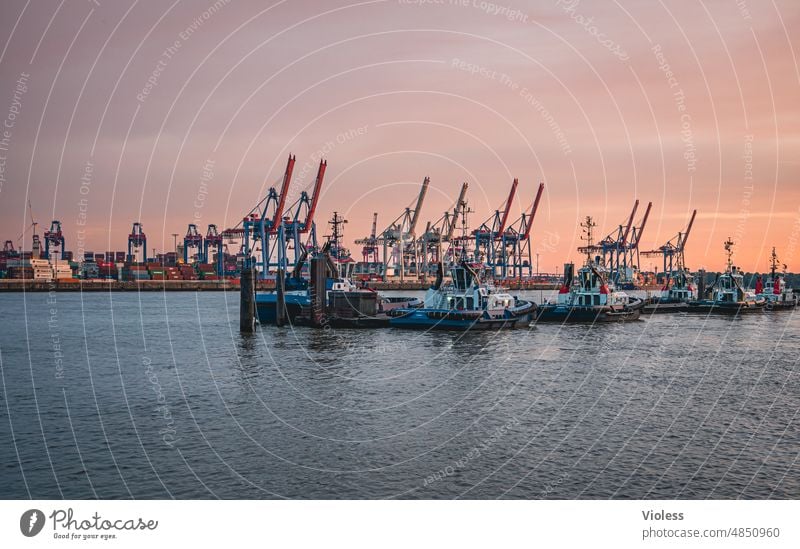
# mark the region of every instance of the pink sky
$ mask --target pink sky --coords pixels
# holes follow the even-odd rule
[[[172,249],[172,232],[183,233],[195,217],[203,233],[208,223],[231,227],[280,179],[289,151],[297,155],[293,197],[312,183],[319,151],[327,153],[328,169],[318,222],[337,209],[349,219],[346,236],[349,242],[367,233],[375,210],[381,229],[413,201],[423,178],[430,175],[431,186],[421,220],[437,220],[455,199],[462,181],[470,183],[468,198],[476,226],[502,203],[514,176],[521,180],[515,215],[530,203],[539,180],[547,186],[532,233],[542,272],[578,255],[579,222],[587,215],[595,216],[600,237],[622,222],[635,200],[654,203],[641,248],[655,248],[683,228],[692,209],[700,211],[687,252],[689,267],[721,268],[724,258],[722,242],[730,235],[738,242],[736,260],[745,270],[765,269],[773,245],[792,271],[800,271],[800,72],[798,68],[800,5],[794,0],[764,3],[725,1],[513,2],[456,1],[288,2],[139,2],[131,7],[111,2],[33,3],[6,0],[0,7],[2,37],[0,116],[8,124],[0,192],[0,238],[15,240],[29,222],[26,205],[29,199],[40,227],[55,218],[62,220],[69,250],[79,248],[79,231],[84,229],[86,251],[123,250],[132,221],[143,222],[151,249]],[[196,200],[209,159],[214,173],[201,202]]]

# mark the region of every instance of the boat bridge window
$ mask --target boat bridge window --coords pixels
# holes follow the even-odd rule
[[[451,310],[470,310],[474,309],[474,297],[449,297],[448,300],[448,305]]]
[[[467,288],[472,282],[472,273],[468,270],[462,267],[457,267],[452,269],[452,273],[453,283],[455,287],[462,290]]]

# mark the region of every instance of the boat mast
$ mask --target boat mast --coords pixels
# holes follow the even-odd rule
[[[468,249],[469,231],[468,215],[474,211],[464,202],[463,206],[460,208],[461,236],[458,248],[460,248],[459,253],[459,257],[453,262],[457,264],[463,261],[469,261],[469,254],[470,250]]]
[[[733,250],[734,243],[729,236],[724,245],[727,256],[727,272],[732,274],[732,266],[733,266],[732,262]]]
[[[343,247],[343,235],[342,226],[348,221],[334,210],[332,219],[327,223],[332,227],[331,235],[326,235],[330,257],[334,259],[337,267],[337,276],[341,277],[345,276],[343,272],[342,260],[349,258],[349,252]]]
[[[771,275],[773,282],[776,280],[776,275],[778,264],[778,260],[775,247],[773,246],[771,256]]]
[[[592,262],[591,255],[593,247],[593,229],[596,225],[591,216],[587,216],[585,219],[585,222],[580,225],[583,229],[583,236],[581,236],[581,239],[587,242],[586,249],[586,253],[587,257],[586,262],[587,265],[591,265]]]

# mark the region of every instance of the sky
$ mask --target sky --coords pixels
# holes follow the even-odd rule
[[[736,242],[734,262],[747,270],[765,270],[773,245],[790,270],[800,271],[800,4],[794,0],[641,1],[637,0],[510,2],[504,0],[249,1],[238,0],[33,2],[5,0],[0,8],[0,238],[30,249],[31,212],[41,231],[53,218],[61,221],[69,250],[123,250],[133,221],[142,221],[150,250],[172,250],[174,233],[185,234],[188,223],[233,227],[281,178],[290,152],[297,158],[289,202],[311,187],[321,156],[329,163],[318,210],[318,235],[328,234],[325,222],[335,209],[348,219],[345,235],[355,257],[361,250],[352,241],[368,234],[375,211],[380,231],[412,205],[425,176],[432,180],[421,214],[422,223],[438,220],[454,203],[463,181],[469,183],[470,224],[477,226],[503,204],[514,177],[520,181],[511,219],[530,206],[539,182],[546,183],[531,240],[542,272],[553,272],[569,259],[579,260],[580,222],[589,215],[595,218],[597,238],[614,231],[629,214],[635,200],[653,205],[639,248],[655,249],[685,228],[692,210],[699,210],[686,250],[688,267],[718,269],[724,266],[723,242],[730,236]],[[659,260],[643,259],[643,269]]]

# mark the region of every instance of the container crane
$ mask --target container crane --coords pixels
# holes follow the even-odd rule
[[[216,256],[217,276],[223,276],[224,272],[223,239],[222,234],[218,232],[217,226],[214,224],[209,224],[206,235],[203,242],[203,263],[213,263],[212,258],[209,254],[209,248],[212,247],[216,248]]]
[[[381,269],[384,267],[380,260],[377,231],[377,225],[378,213],[373,211],[373,217],[371,230],[369,236],[355,240],[354,243],[362,246],[361,252],[362,254],[362,261],[355,265],[355,273],[362,279],[367,280],[378,277],[382,277]]]
[[[522,278],[527,273],[528,278],[532,276],[532,249],[530,243],[530,234],[544,188],[544,183],[540,183],[535,198],[528,211],[523,212],[520,217],[511,224],[507,230],[502,233],[501,244],[504,250],[504,258],[511,258],[507,263],[511,278]],[[508,269],[502,273],[502,278],[508,278]]]
[[[53,220],[51,223],[50,229],[44,232],[44,254],[41,256],[45,259],[50,259],[51,252],[55,252],[51,248],[57,248],[62,260],[66,260],[67,256],[65,245],[65,239],[62,232],[61,222],[58,220]]]
[[[427,277],[430,266],[443,262],[443,269],[447,272],[450,266],[459,259],[458,254],[454,253],[452,242],[456,226],[467,205],[466,198],[468,183],[464,182],[457,200],[451,208],[444,212],[443,216],[433,223],[428,223],[425,231],[420,238],[420,254],[423,260],[423,274]],[[447,244],[447,250],[443,249],[443,244]]]
[[[204,263],[203,250],[203,237],[199,232],[196,224],[190,223],[188,226],[186,235],[184,236],[183,259],[184,263],[188,264],[190,257],[200,263]],[[190,256],[189,251],[191,248],[196,252]]]
[[[285,258],[281,257],[285,250],[284,232],[282,228],[284,223],[283,213],[295,162],[295,157],[290,153],[279,192],[275,187],[270,187],[266,197],[243,219],[244,235],[244,248],[246,257],[251,259],[256,251],[255,246],[257,241],[261,242],[260,254],[256,254],[254,266],[259,270],[261,279],[267,279],[270,266],[281,266],[285,268]],[[263,205],[259,213],[252,213],[257,211]]]
[[[392,247],[395,275],[399,269],[400,280],[404,280],[407,269],[416,273],[418,261],[418,250],[416,238],[416,228],[430,181],[430,177],[425,176],[413,210],[409,205],[380,235],[377,240],[383,245],[383,279],[387,280],[390,258],[388,249]]]
[[[631,226],[630,239],[626,240],[624,249],[625,255],[623,259],[623,268],[621,281],[629,284],[633,284],[633,276],[635,271],[639,270],[640,262],[639,246],[652,206],[652,202],[649,202],[646,209],[640,224]]]
[[[639,206],[639,200],[636,199],[630,214],[625,222],[619,225],[617,229],[602,239],[597,243],[592,243],[578,249],[582,253],[586,253],[590,256],[593,254],[600,254],[603,263],[612,274],[617,273],[624,256],[624,251],[634,218]]]
[[[319,165],[312,192],[310,196],[306,191],[302,191],[300,196],[288,209],[290,216],[285,218],[281,229],[284,235],[283,242],[283,249],[279,254],[283,261],[286,272],[301,273],[308,256],[317,250],[318,244],[314,219],[327,165],[326,160],[321,160]],[[294,253],[292,260],[288,260],[288,253],[291,249]]]
[[[244,228],[238,226],[235,228],[224,229],[221,233],[223,241],[223,258],[225,258],[229,255],[228,250],[228,246],[238,244],[238,250],[236,254],[236,263],[238,264],[244,261],[245,256],[244,245]],[[223,272],[231,275],[231,273],[223,262]]]
[[[141,262],[146,262],[146,252],[147,248],[146,243],[146,236],[143,230],[143,225],[139,222],[134,222],[132,228],[131,232],[128,237],[128,249],[127,260],[130,264],[136,261],[136,253],[140,248],[142,252],[142,257]]]
[[[661,255],[663,258],[663,270],[667,285],[669,282],[671,273],[676,270],[680,271],[686,268],[685,257],[685,246],[691,231],[696,216],[697,210],[693,210],[686,229],[675,236],[663,245],[656,249],[641,252],[646,257],[653,257]]]
[[[365,238],[355,240],[355,244],[362,245],[362,252],[363,262],[368,263],[375,263],[379,262],[377,231],[377,225],[378,213],[374,211],[373,215],[372,228],[369,236]]]
[[[639,200],[637,199],[627,220],[624,224],[620,224],[617,229],[595,244],[580,247],[579,251],[589,255],[596,254],[600,256],[603,263],[610,273],[610,278],[613,283],[618,284],[632,283],[633,271],[639,268],[639,244],[652,207],[652,202],[648,203],[647,207],[641,222],[638,226],[634,224],[634,219],[639,206]]]
[[[510,191],[502,209],[495,210],[494,214],[480,225],[473,233],[475,241],[475,257],[476,261],[482,262],[490,269],[492,276],[496,276],[498,267],[504,277],[505,276],[507,265],[506,249],[502,242],[509,216],[518,185],[518,179],[514,178]]]

